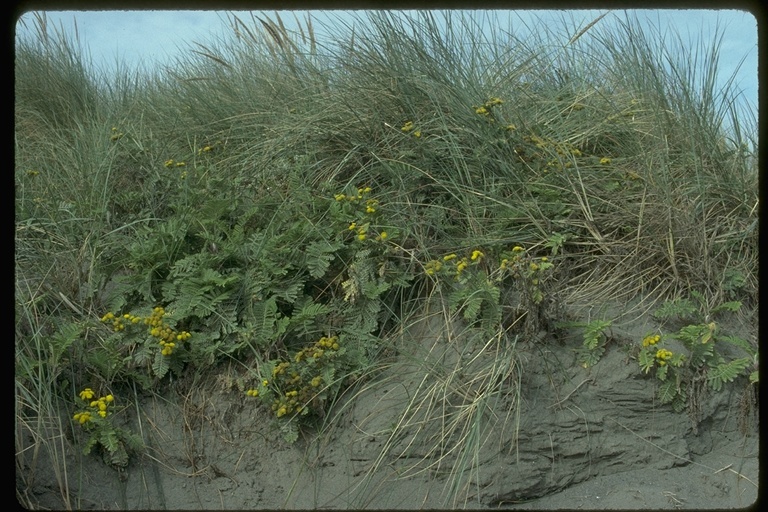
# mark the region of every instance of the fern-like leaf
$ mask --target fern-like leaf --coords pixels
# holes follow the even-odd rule
[[[749,342],[743,339],[736,336],[730,336],[722,335],[717,337],[717,341],[724,341],[732,344],[740,348],[745,351],[748,355],[754,356],[757,352],[756,348],[752,346]]]
[[[638,358],[638,362],[643,372],[647,374],[654,367],[655,361],[655,357],[650,351],[646,350],[642,350],[639,354]]]
[[[742,304],[740,301],[729,301],[731,302],[726,302],[715,307],[711,311],[712,314],[725,310],[732,312],[735,312],[739,310]]]
[[[295,443],[298,438],[298,427],[295,421],[287,421],[280,426],[280,430],[282,435],[284,439],[287,443],[291,444]]]
[[[167,360],[168,356],[163,355],[160,351],[157,351],[153,362],[152,367],[153,372],[158,378],[162,379],[167,373],[170,367],[168,359]]]
[[[320,278],[324,276],[330,266],[331,262],[336,258],[334,254],[341,246],[337,244],[333,244],[327,241],[323,240],[313,242],[308,245],[306,249],[307,260],[306,265],[312,278]]]
[[[477,318],[479,314],[483,301],[483,297],[478,293],[474,293],[467,298],[464,303],[463,310],[463,317],[466,321],[470,323],[474,322]]]
[[[715,391],[720,391],[724,383],[731,382],[747,368],[752,361],[752,358],[741,358],[728,362],[730,363],[721,363],[710,369],[707,375],[707,378],[711,388]]]
[[[667,380],[660,385],[658,389],[658,398],[662,404],[666,404],[672,402],[675,398],[678,393],[677,385],[674,380]]]

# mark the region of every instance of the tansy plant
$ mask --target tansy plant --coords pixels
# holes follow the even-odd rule
[[[354,363],[339,336],[323,336],[315,342],[302,348],[284,360],[276,360],[267,365],[268,374],[261,377],[257,386],[252,387],[244,392],[247,396],[260,398],[276,418],[282,420],[281,428],[288,442],[296,441],[298,430],[297,421],[310,415],[321,418],[325,413],[326,402],[340,389],[342,380],[337,374],[351,367]]]
[[[530,318],[538,317],[537,309],[543,300],[544,294],[541,289],[542,280],[550,271],[552,264],[547,257],[533,257],[520,246],[515,246],[511,250],[502,252],[500,258],[489,258],[482,249],[474,249],[463,255],[452,252],[440,258],[427,261],[424,265],[424,272],[440,283],[450,287],[450,292],[448,296],[449,308],[451,312],[461,309],[465,320],[472,323],[480,317],[490,330],[501,320],[500,303],[501,286],[510,286],[521,291],[521,306],[528,314]],[[490,262],[498,260],[498,267]]]
[[[704,378],[713,391],[720,391],[725,383],[731,382],[740,375],[747,373],[750,381],[756,383],[759,379],[756,367],[757,354],[745,340],[734,336],[720,335],[715,321],[711,323],[687,325],[672,335],[648,334],[642,339],[638,360],[641,369],[646,373],[653,372],[661,384],[658,390],[658,397],[662,403],[671,403],[678,412],[692,399],[689,392],[694,379]],[[734,358],[731,354],[734,347],[740,348],[747,353],[747,357]],[[671,338],[682,344],[685,352],[675,349],[666,341]]]
[[[90,388],[85,388],[79,394],[79,400],[81,404],[78,411],[74,414],[73,419],[89,436],[84,448],[84,454],[89,454],[95,447],[100,449],[105,463],[117,468],[124,468],[128,464],[130,452],[139,450],[142,445],[140,438],[128,432],[113,425],[112,416],[115,405],[115,397],[111,394],[97,397],[96,393]]]
[[[508,275],[517,280],[523,283],[523,289],[529,301],[536,305],[540,305],[544,297],[541,287],[544,277],[548,275],[553,266],[547,256],[537,257],[532,257],[522,246],[514,246],[511,251],[502,254],[502,258],[499,267],[499,271],[497,279],[502,279]]]
[[[124,332],[127,326],[133,330],[134,338],[141,348],[132,355],[138,365],[151,362],[151,369],[156,377],[161,378],[171,369],[180,370],[181,360],[173,356],[184,350],[184,343],[191,338],[191,333],[183,330],[179,331],[174,328],[165,320],[166,312],[162,306],[154,307],[149,316],[143,317],[127,313],[120,316],[108,311],[100,320],[108,324],[116,332]],[[149,337],[142,337],[132,328],[136,326],[144,326]]]
[[[353,219],[348,226],[348,230],[354,234],[355,241],[362,242],[374,240],[379,242],[387,240],[390,236],[388,232],[382,228],[375,227],[375,221],[380,204],[378,200],[370,197],[371,187],[360,187],[353,193],[349,194],[341,193],[335,194],[334,198],[337,202],[342,204],[343,211]]]

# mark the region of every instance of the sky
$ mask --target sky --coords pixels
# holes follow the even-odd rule
[[[226,11],[46,11],[48,22],[70,33],[77,27],[79,39],[97,66],[105,70],[117,62],[130,68],[140,65],[149,68],[173,62],[174,57],[189,51],[193,42],[205,43],[230,33]],[[724,33],[721,49],[720,73],[723,80],[731,75],[740,61],[745,58],[737,74],[736,83],[743,92],[745,104],[756,113],[758,93],[758,72],[757,21],[751,13],[735,10],[642,10],[629,12],[637,13],[651,24],[663,30],[669,27],[685,38],[711,34],[717,24]],[[510,19],[513,27],[521,27],[536,20],[553,18],[554,24],[560,23],[564,16],[578,27],[585,26],[606,10],[540,11],[523,11],[500,11],[496,13],[499,20]],[[308,12],[320,23],[315,23],[316,30],[325,21],[348,16],[344,11],[294,11],[301,21]],[[34,30],[33,13],[24,13],[16,24],[16,38]],[[607,16],[598,23],[613,23],[624,17],[624,11],[613,11],[617,16]],[[280,15],[290,30],[294,13],[285,11]],[[262,13],[254,11],[257,16],[272,17],[272,12]],[[242,13],[244,21],[250,19],[249,13]]]

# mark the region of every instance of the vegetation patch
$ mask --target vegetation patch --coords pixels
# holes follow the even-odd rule
[[[659,322],[682,321],[685,325],[649,333],[633,353],[642,372],[655,377],[660,403],[692,410],[701,382],[717,393],[740,380],[757,383],[757,341],[723,333],[714,316],[726,312],[756,320],[758,251],[757,143],[751,110],[739,110],[733,83],[716,89],[717,45],[684,52],[654,34],[640,32],[632,18],[557,34],[544,29],[520,40],[497,27],[483,31],[466,14],[422,12],[409,15],[381,11],[327,40],[317,40],[309,17],[292,33],[280,21],[229,15],[232,36],[187,53],[165,73],[123,72],[101,77],[77,43],[37,17],[37,35],[18,42],[15,67],[15,334],[16,454],[21,471],[16,495],[33,508],[26,492],[36,468],[24,455],[45,449],[67,488],[63,438],[88,452],[98,448],[109,465],[123,469],[142,448],[140,398],[150,396],[171,400],[181,387],[218,376],[224,366],[236,369],[228,387],[290,443],[334,425],[335,408],[398,361],[392,356],[410,347],[401,337],[410,323],[437,307],[444,325],[460,325],[461,338],[449,336],[454,366],[420,364],[422,389],[392,430],[386,450],[396,450],[395,435],[413,428],[434,445],[425,452],[440,455],[452,445],[451,500],[466,492],[462,475],[477,471],[479,447],[490,434],[482,427],[501,402],[516,408],[521,394],[517,342],[545,344],[587,369],[600,364],[615,318],[579,323],[584,342],[575,350],[545,336],[570,319],[559,317],[560,307],[639,301]],[[458,429],[458,442],[444,430],[429,430],[441,421]]]

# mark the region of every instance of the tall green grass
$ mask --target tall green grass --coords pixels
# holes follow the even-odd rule
[[[339,22],[334,40],[318,40],[312,19],[298,20],[297,31],[288,30],[281,19],[231,14],[229,35],[204,45],[196,44],[160,73],[121,69],[113,78],[92,67],[79,43],[37,17],[34,35],[17,44],[15,93],[16,331],[17,462],[24,477],[16,496],[30,508],[37,506],[28,493],[37,453],[43,450],[54,464],[64,506],[75,506],[69,493],[72,471],[64,462],[70,421],[66,409],[80,386],[95,379],[107,387],[120,371],[118,360],[93,361],[87,350],[95,343],[108,355],[112,338],[92,326],[107,309],[153,296],[152,283],[129,297],[115,295],[116,278],[148,269],[138,259],[134,239],[184,212],[184,229],[218,227],[221,210],[204,198],[275,211],[297,195],[369,184],[386,207],[389,223],[401,231],[397,244],[406,267],[418,275],[424,262],[453,251],[483,247],[494,251],[517,245],[556,258],[558,298],[576,306],[644,298],[646,305],[697,289],[713,304],[735,298],[753,306],[757,303],[758,191],[756,120],[752,110],[742,108],[733,78],[720,88],[717,79],[722,31],[697,42],[691,51],[683,51],[680,37],[641,29],[637,18],[613,15],[587,26],[538,24],[524,39],[506,31],[490,19],[453,12],[394,13],[381,11]],[[469,493],[461,475],[476,469],[475,455],[486,440],[486,403],[499,399],[490,383],[508,369],[511,354],[499,352],[498,361],[479,374],[475,401],[446,415],[444,430],[432,436],[437,454],[458,429],[458,452],[449,471],[452,504],[461,503]],[[430,381],[421,400],[403,411],[403,426],[426,421],[455,385],[453,374]],[[389,326],[403,320],[403,301],[428,300],[434,283],[419,277],[411,290],[389,305]],[[180,185],[179,171],[162,165],[170,159],[205,170],[205,190]],[[216,146],[215,164],[203,163],[202,148]],[[172,238],[152,257],[179,251]],[[477,110],[495,97],[504,100],[484,115]],[[211,367],[198,363],[194,371],[207,372]]]

